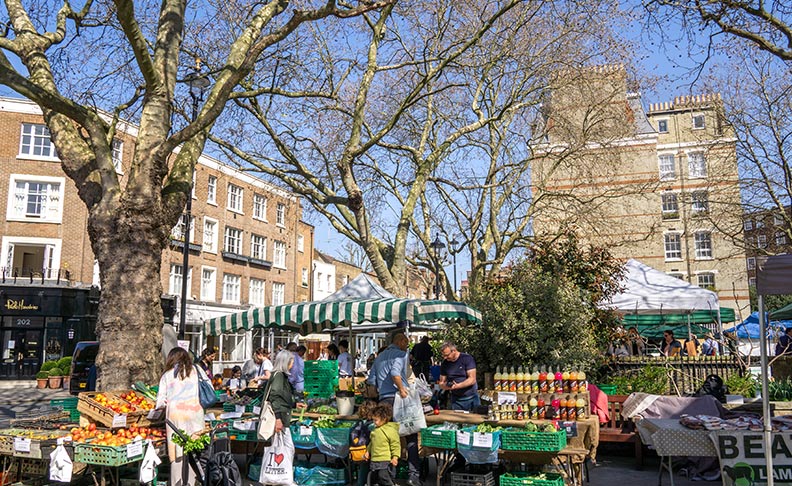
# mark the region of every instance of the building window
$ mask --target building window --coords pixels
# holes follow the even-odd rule
[[[182,289],[183,266],[178,264],[171,264],[169,278],[169,293],[175,295],[181,295]],[[187,278],[187,298],[190,299],[192,268],[189,268]]]
[[[280,268],[286,268],[286,243],[281,241],[274,241],[273,260],[273,266]]]
[[[171,232],[171,238],[178,241],[184,241],[185,231],[185,223],[187,218],[187,214],[182,214],[179,219],[179,221],[173,228]],[[195,226],[195,217],[190,217],[189,231],[190,231],[188,242],[194,242]]]
[[[663,133],[667,133],[668,131],[668,120],[658,120],[658,132]]]
[[[207,186],[207,203],[215,205],[216,203],[217,177],[213,176],[209,176]]]
[[[348,275],[344,275],[342,278],[342,285],[347,285],[349,282],[349,277]]]
[[[778,246],[783,246],[787,244],[787,238],[786,234],[781,232],[777,232],[775,235],[775,245]]]
[[[242,188],[233,184],[228,184],[228,194],[227,209],[235,212],[242,213],[243,211],[243,194],[244,192]]]
[[[54,147],[52,143],[49,129],[44,124],[28,124],[22,124],[22,133],[20,147],[20,155],[48,158],[56,158],[57,156]]]
[[[215,295],[216,289],[216,269],[209,267],[202,267],[201,284],[201,300],[206,301],[215,301],[216,297]]]
[[[744,229],[745,231],[749,231],[753,230],[753,221],[751,220],[748,220],[744,221]]]
[[[204,216],[203,235],[203,251],[211,253],[217,253],[217,244],[218,234],[217,230],[218,226],[218,221]]]
[[[667,154],[665,155],[659,155],[659,165],[660,179],[665,180],[676,179],[675,164],[675,156],[671,154]]]
[[[784,218],[780,215],[774,215],[773,219],[775,227],[776,226],[783,226],[785,223]]]
[[[198,170],[194,169],[192,174],[191,185],[191,197],[196,200],[196,195],[197,175],[197,171]]]
[[[681,273],[669,273],[668,275],[681,280],[684,280],[684,275]]]
[[[756,285],[756,279],[755,277],[751,277],[750,279],[749,277],[749,286],[755,287]]]
[[[702,214],[707,214],[709,210],[708,191],[693,191],[692,194],[692,206],[691,206],[693,213]]]
[[[307,287],[309,282],[309,276],[308,269],[306,268],[302,268],[301,281],[301,285],[305,287]]]
[[[712,258],[712,239],[710,231],[697,231],[694,235],[695,258],[700,259],[708,259]]]
[[[223,292],[222,303],[233,304],[240,304],[240,296],[241,276],[232,274],[223,274]]]
[[[322,288],[323,282],[323,274],[322,272],[318,272],[317,275],[317,285],[316,283],[317,290],[323,290],[323,286]]]
[[[62,192],[64,185],[64,178],[57,178],[20,175],[12,174],[10,180],[11,189],[9,196],[7,219],[13,221],[46,222],[60,223],[62,219],[62,207],[63,201]]]
[[[767,239],[766,235],[758,235],[757,238],[757,247],[760,248],[766,248],[767,246]]]
[[[260,220],[265,221],[267,220],[266,216],[267,204],[267,199],[263,196],[258,194],[254,194],[253,201],[253,217]]]
[[[661,195],[662,201],[662,215],[663,219],[678,219],[679,217],[678,203],[677,194],[672,192],[665,192]]]
[[[700,129],[704,129],[706,125],[705,124],[705,115],[701,114],[696,114],[698,115],[693,115],[692,120],[692,128],[697,130]]]
[[[303,235],[298,235],[297,238],[297,251],[302,253],[303,251],[304,253],[304,239]]]
[[[242,255],[242,240],[243,242],[242,230],[230,227],[226,227],[225,230],[224,247],[224,251],[235,254]]]
[[[707,272],[705,273],[699,273],[697,276],[697,286],[710,290],[715,290],[715,277],[714,273]]]
[[[258,279],[251,279],[249,289],[249,304],[257,306],[264,306],[265,281]]]
[[[262,236],[253,234],[251,236],[251,252],[250,257],[261,260],[266,260],[266,238]]]
[[[285,205],[281,203],[278,203],[277,206],[276,220],[276,224],[281,226],[285,225]]]
[[[284,304],[285,300],[285,283],[272,283],[272,305],[280,305]]]
[[[755,257],[751,257],[747,258],[747,269],[750,270],[754,270],[756,267],[756,261]]]
[[[664,235],[665,259],[668,260],[677,260],[682,258],[681,247],[681,237],[679,233],[668,233]]]
[[[693,152],[688,154],[688,162],[689,178],[703,178],[707,177],[706,159],[703,152]]]
[[[113,139],[112,144],[112,161],[115,169],[117,173],[123,173],[123,142],[118,139]]]
[[[335,290],[333,283],[333,280],[332,275],[328,274],[326,278],[327,278],[327,290],[330,292],[334,292]]]
[[[764,220],[762,219],[757,219],[755,222],[755,227],[756,229],[760,229],[765,227]]]

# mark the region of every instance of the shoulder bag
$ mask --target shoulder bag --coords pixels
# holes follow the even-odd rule
[[[195,364],[194,368],[197,374],[199,385],[199,400],[202,408],[206,409],[210,408],[216,404],[218,400],[211,382],[201,371]]]
[[[277,372],[272,374],[269,380],[265,395],[262,401],[258,427],[257,431],[258,439],[266,442],[271,440],[275,433],[275,426],[277,418],[272,407],[269,397],[274,379]],[[288,424],[284,424],[284,427],[288,427]]]

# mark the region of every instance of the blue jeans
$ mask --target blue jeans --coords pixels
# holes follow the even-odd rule
[[[480,399],[478,393],[474,393],[474,394],[466,396],[457,397],[453,395],[451,397],[452,401],[451,410],[468,411],[472,411],[476,407],[481,405]]]

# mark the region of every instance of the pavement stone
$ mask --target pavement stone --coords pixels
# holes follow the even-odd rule
[[[43,407],[49,406],[49,400],[56,399],[67,398],[71,396],[67,390],[63,389],[54,390],[48,389],[37,389],[35,380],[11,380],[7,381],[0,381],[0,425],[9,420],[17,417],[17,414],[23,414],[33,412]]]

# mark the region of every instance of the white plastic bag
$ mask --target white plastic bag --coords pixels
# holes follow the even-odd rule
[[[399,436],[405,436],[415,434],[427,426],[422,404],[417,390],[411,387],[408,392],[408,396],[402,399],[398,392],[395,396],[393,414],[395,422],[399,423]]]
[[[140,483],[146,484],[151,482],[155,479],[157,471],[157,467],[161,462],[151,441],[147,439],[146,444],[146,451],[140,467],[139,479]]]
[[[50,469],[49,478],[51,481],[71,483],[73,468],[73,464],[63,444],[59,444],[56,448],[50,455]]]
[[[431,400],[433,396],[433,392],[431,387],[423,374],[416,377],[415,383],[415,387],[419,394],[420,398],[423,403],[427,403]]]
[[[277,485],[292,486],[294,483],[293,457],[294,459],[294,447],[289,428],[285,427],[281,432],[275,434],[272,440],[272,444],[264,449],[259,482],[265,485]]]

